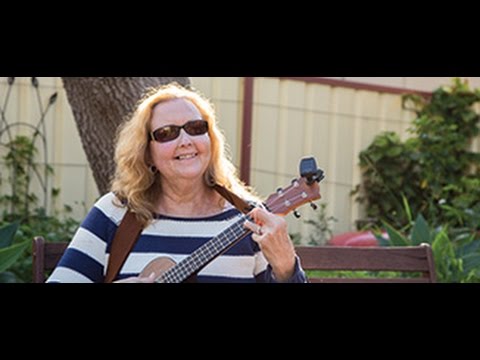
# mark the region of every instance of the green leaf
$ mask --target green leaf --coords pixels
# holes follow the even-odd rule
[[[19,226],[19,223],[14,223],[0,228],[0,249],[6,248],[6,247],[10,246],[13,242],[14,238]]]
[[[383,222],[385,228],[389,236],[390,242],[393,246],[408,246],[409,244],[407,239],[391,226],[387,223]]]
[[[464,271],[468,273],[473,270],[476,271],[480,271],[480,254],[478,253],[472,253],[474,254],[469,254],[464,257],[463,256],[464,266]]]
[[[26,241],[0,250],[0,273],[6,271],[10,266],[14,264],[27,248],[31,245],[31,240]]]
[[[437,273],[439,280],[443,282],[448,282],[452,280],[453,274],[453,268],[452,264],[455,263],[455,253],[450,239],[443,228],[435,237],[432,243],[432,251],[434,255],[434,260]]]
[[[468,237],[465,244],[459,248],[457,252],[458,256],[462,257],[465,255],[476,253],[480,248],[480,240],[475,240],[476,235],[472,233],[472,235]]]
[[[430,230],[428,225],[424,217],[420,214],[417,217],[417,218],[413,227],[411,236],[412,244],[414,245],[418,245],[422,243],[431,243],[431,239]]]
[[[379,245],[379,246],[384,247],[390,246],[390,241],[384,237],[380,235],[376,235],[376,234],[374,235]]]
[[[9,272],[2,272],[4,273],[0,273],[0,284],[12,283],[16,283],[18,282],[17,278],[13,273]]]
[[[402,193],[402,198],[404,207],[407,217],[409,223],[410,223],[414,220],[413,219],[410,206],[409,205],[407,197],[403,194]]]

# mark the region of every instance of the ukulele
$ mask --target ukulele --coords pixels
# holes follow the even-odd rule
[[[219,234],[198,248],[190,255],[178,263],[167,257],[159,257],[150,262],[143,270],[140,276],[145,277],[155,272],[155,283],[180,283],[188,281],[207,265],[252,232],[244,227],[244,223],[253,219],[248,215],[244,215],[239,220]],[[301,177],[293,180],[288,187],[279,189],[276,193],[271,194],[265,202],[264,205],[267,210],[273,213],[284,216],[298,207],[307,203],[311,203],[312,207],[316,210],[316,206],[312,202],[321,198],[319,183],[324,177],[324,171],[317,168],[315,158],[303,158],[300,165],[300,171]]]

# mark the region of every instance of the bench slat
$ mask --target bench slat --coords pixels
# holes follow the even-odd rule
[[[382,271],[409,272],[417,272],[422,274],[422,278],[399,278],[391,279],[382,278],[374,279],[363,279],[359,280],[351,279],[338,279],[336,282],[422,282],[425,278],[427,282],[435,282],[436,280],[433,258],[431,247],[427,244],[423,244],[419,246],[407,247],[344,247],[322,246],[310,247],[302,246],[296,247],[296,251],[301,260],[302,267],[306,270],[341,271]],[[334,282],[331,278],[322,280],[322,282]]]

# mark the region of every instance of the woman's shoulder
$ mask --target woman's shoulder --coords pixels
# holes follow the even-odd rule
[[[119,223],[125,214],[127,210],[122,204],[120,200],[113,192],[109,192],[98,199],[95,204],[94,207],[99,210],[114,221],[115,223]]]
[[[120,203],[120,202],[116,195],[112,192],[109,192],[99,197],[95,203],[95,206],[99,206],[100,207],[109,204],[113,203],[114,201]]]

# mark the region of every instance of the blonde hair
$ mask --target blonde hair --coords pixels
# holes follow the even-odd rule
[[[216,184],[220,184],[246,200],[260,201],[252,189],[244,184],[238,177],[235,167],[232,163],[226,147],[225,138],[218,126],[214,108],[210,101],[196,90],[186,88],[174,83],[149,90],[139,102],[135,111],[129,120],[122,125],[119,129],[115,154],[116,169],[111,189],[127,207],[137,214],[137,217],[145,226],[153,220],[154,208],[154,202],[162,192],[159,174],[150,171],[151,159],[149,148],[150,123],[153,109],[157,104],[180,98],[186,99],[194,104],[209,125],[209,136],[211,140],[211,160],[204,177],[206,185],[210,187]]]

